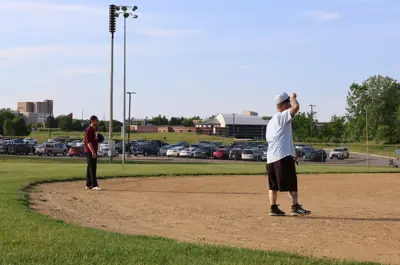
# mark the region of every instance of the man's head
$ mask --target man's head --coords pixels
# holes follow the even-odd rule
[[[290,98],[288,94],[284,92],[283,92],[276,95],[275,100],[275,102],[277,106],[277,110],[280,112],[282,112],[286,110],[291,108]]]
[[[90,122],[91,126],[97,126],[99,121],[97,117],[98,116],[92,115],[90,118]]]

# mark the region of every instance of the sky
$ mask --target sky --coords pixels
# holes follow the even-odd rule
[[[220,113],[239,113],[245,110],[257,111],[260,116],[271,116],[276,110],[274,95],[283,91],[297,94],[301,111],[310,111],[310,104],[315,105],[316,117],[319,121],[328,121],[332,115],[345,115],[346,97],[352,82],[361,82],[370,76],[378,74],[398,79],[400,74],[400,30],[400,0],[293,0],[280,1],[250,0],[246,1],[208,0],[197,1],[177,0],[138,0],[118,3],[138,6],[138,19],[127,19],[126,76],[127,91],[137,92],[132,97],[132,117],[141,118],[156,116],[160,114],[168,116],[199,116],[203,118]],[[101,119],[110,119],[110,34],[108,30],[108,7],[111,2],[102,0],[46,0],[0,0],[0,31],[2,35],[0,46],[0,108],[17,109],[17,101],[38,101],[54,99],[54,115],[73,113],[75,118],[88,117],[94,113]],[[115,35],[114,118],[123,120],[123,17],[117,19],[117,31]]]

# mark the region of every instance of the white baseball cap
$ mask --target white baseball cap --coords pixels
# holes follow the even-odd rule
[[[277,105],[283,102],[288,99],[289,99],[289,95],[287,93],[283,92],[278,94],[277,94],[275,98],[275,101],[276,105]]]

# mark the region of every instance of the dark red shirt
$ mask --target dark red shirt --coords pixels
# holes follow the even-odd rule
[[[88,146],[88,143],[91,143],[93,148],[94,148],[94,150],[97,154],[98,148],[98,140],[96,130],[94,127],[90,126],[85,130],[84,139],[84,152],[87,153],[91,153],[91,151]]]

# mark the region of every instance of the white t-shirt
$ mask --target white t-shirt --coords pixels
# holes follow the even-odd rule
[[[268,143],[267,158],[267,163],[272,163],[290,155],[294,157],[295,155],[292,133],[292,125],[291,121],[292,117],[290,113],[290,109],[289,109],[282,112],[278,112],[272,117],[267,126],[266,133],[266,139]]]

